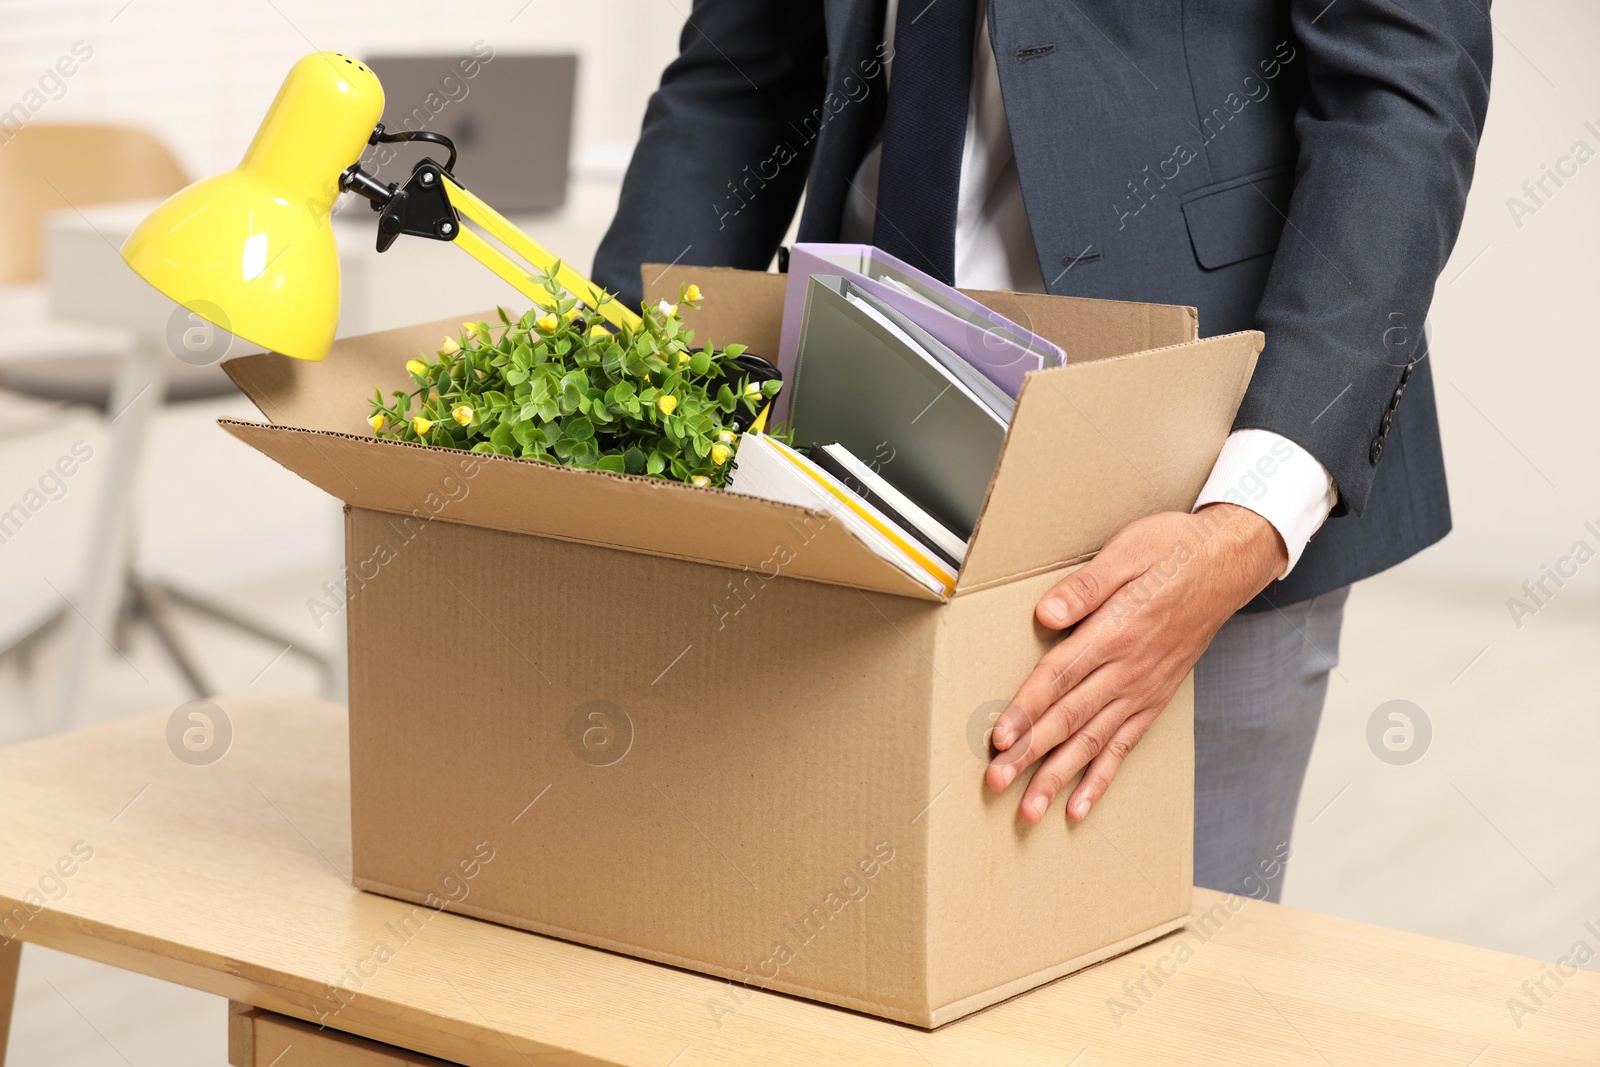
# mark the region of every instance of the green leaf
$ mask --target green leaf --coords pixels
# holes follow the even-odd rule
[[[541,446],[548,444],[548,437],[544,429],[530,422],[521,422],[512,427],[512,433],[517,443],[525,448],[536,445]]]
[[[647,460],[645,454],[636,447],[629,447],[623,454],[624,468],[627,473],[639,474],[646,470]]]
[[[652,452],[648,457],[646,463],[646,470],[649,475],[660,475],[666,468],[670,458],[660,452]]]
[[[626,472],[625,458],[620,454],[602,455],[595,463],[595,467],[598,469],[622,473]]]
[[[693,355],[690,360],[690,369],[696,376],[703,376],[707,374],[711,365],[711,357],[704,350]]]
[[[747,350],[747,346],[740,344],[728,344],[723,351],[723,357],[727,359],[736,359]]]
[[[567,422],[565,429],[566,435],[576,440],[583,441],[591,440],[594,436],[594,426],[589,418],[580,416]]]

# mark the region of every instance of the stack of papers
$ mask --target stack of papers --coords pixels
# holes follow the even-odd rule
[[[934,592],[947,596],[953,593],[961,555],[966,543],[940,526],[908,500],[900,498],[901,511],[889,512],[875,505],[816,462],[773,437],[748,432],[741,437],[727,491],[827,512],[882,558],[890,562]],[[823,449],[836,469],[854,472],[859,483],[865,474],[881,490],[885,483],[839,445]],[[893,507],[893,502],[880,495],[879,501]]]

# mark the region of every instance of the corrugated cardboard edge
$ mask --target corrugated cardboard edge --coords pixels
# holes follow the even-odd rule
[[[1131,950],[1185,925],[1189,917],[1187,910],[1183,915],[1122,939],[1110,945],[957,1002],[935,1007],[926,1012],[908,1011],[900,1006],[883,1004],[864,997],[849,996],[779,979],[755,989],[786,994],[866,1013],[931,1030],[1082,969]],[[644,949],[635,945],[543,923],[525,921],[495,910],[464,903],[447,905],[445,910],[550,937],[745,984],[752,977],[745,972],[713,965],[691,958]],[[359,889],[416,904],[428,903],[427,895],[357,876],[352,883]]]

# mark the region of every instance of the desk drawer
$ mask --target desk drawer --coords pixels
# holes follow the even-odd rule
[[[454,1067],[450,1062],[347,1034],[236,1002],[230,1002],[229,1037],[229,1064],[233,1067]]]

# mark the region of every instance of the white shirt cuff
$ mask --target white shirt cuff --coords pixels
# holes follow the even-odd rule
[[[1230,433],[1194,508],[1223,501],[1247,508],[1266,519],[1278,531],[1288,551],[1288,563],[1279,579],[1287,577],[1299,560],[1308,542],[1327,518],[1338,498],[1331,475],[1310,453],[1281,435],[1263,429],[1241,429]]]

